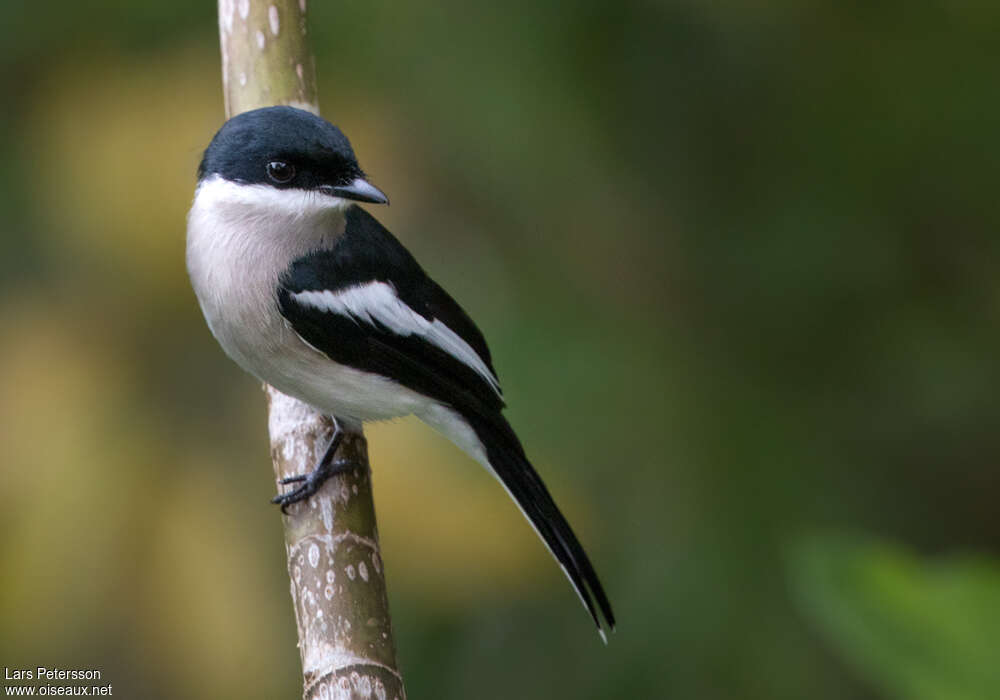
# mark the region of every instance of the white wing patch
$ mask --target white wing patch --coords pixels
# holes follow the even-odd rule
[[[356,320],[370,324],[379,323],[398,335],[404,336],[417,335],[450,355],[482,376],[495,391],[500,394],[498,381],[485,362],[467,342],[438,319],[429,321],[404,303],[397,295],[395,289],[390,283],[375,281],[346,288],[335,292],[330,290],[297,292],[290,295],[297,303],[323,311],[350,317]]]

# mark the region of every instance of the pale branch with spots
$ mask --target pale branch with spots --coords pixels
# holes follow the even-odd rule
[[[358,460],[362,467],[332,478],[305,503],[291,506],[285,524],[291,591],[296,617],[303,668],[305,698],[405,698],[396,660],[383,569],[379,551],[366,446],[362,435],[348,434],[339,453]],[[332,433],[332,422],[304,404],[268,387],[271,445],[277,480],[308,471],[315,465]]]
[[[219,0],[220,43],[226,112],[229,116],[258,107],[287,104],[319,114],[314,59],[308,47],[305,0],[272,2],[262,2],[258,0]]]
[[[362,433],[348,433],[336,454],[358,464],[357,468],[330,478],[309,500],[290,506],[284,520],[291,593],[295,612],[303,672],[303,699],[370,698],[377,700],[405,700],[405,692],[397,664],[388,606],[384,569],[380,556],[366,443]],[[218,0],[223,86],[227,117],[262,106],[289,104],[318,114],[314,60],[307,43],[306,0]],[[285,489],[280,480],[312,471],[333,434],[333,422],[303,403],[267,386],[271,450],[277,489]]]

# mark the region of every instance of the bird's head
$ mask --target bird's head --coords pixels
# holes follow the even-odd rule
[[[238,185],[249,186],[258,191],[284,191],[291,195],[309,194],[309,200],[320,206],[338,206],[349,200],[381,204],[388,202],[387,196],[367,181],[348,140],[337,127],[310,112],[286,106],[275,106],[244,112],[228,120],[215,135],[205,152],[198,173],[200,183],[215,179]]]

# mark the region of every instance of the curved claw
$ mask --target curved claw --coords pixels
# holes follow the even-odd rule
[[[302,483],[298,487],[287,493],[277,495],[270,501],[281,506],[282,513],[287,515],[287,507],[292,504],[307,499],[317,491],[327,479],[343,469],[342,464],[333,459],[343,439],[344,433],[335,420],[335,430],[320,460],[314,469],[306,474],[293,475],[280,480],[278,484],[283,485],[295,483]]]
[[[298,475],[284,479],[281,483],[289,483],[302,482],[300,486],[287,493],[277,495],[271,499],[272,503],[279,504],[283,513],[287,514],[288,506],[308,499],[331,477],[359,466],[354,460],[342,459],[340,460],[322,461],[314,470],[304,475]]]

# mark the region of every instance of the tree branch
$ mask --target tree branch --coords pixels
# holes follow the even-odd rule
[[[331,477],[307,502],[291,506],[284,520],[289,573],[303,670],[303,699],[334,698],[406,698],[397,664],[382,563],[380,556],[366,444],[363,434],[348,432],[337,454],[361,465],[352,472]],[[223,82],[227,117],[250,109],[277,104],[289,104],[318,113],[314,59],[308,47],[306,28],[306,0],[218,0]],[[277,489],[281,479],[311,471],[333,433],[333,422],[303,403],[265,385],[268,400],[271,449]]]

